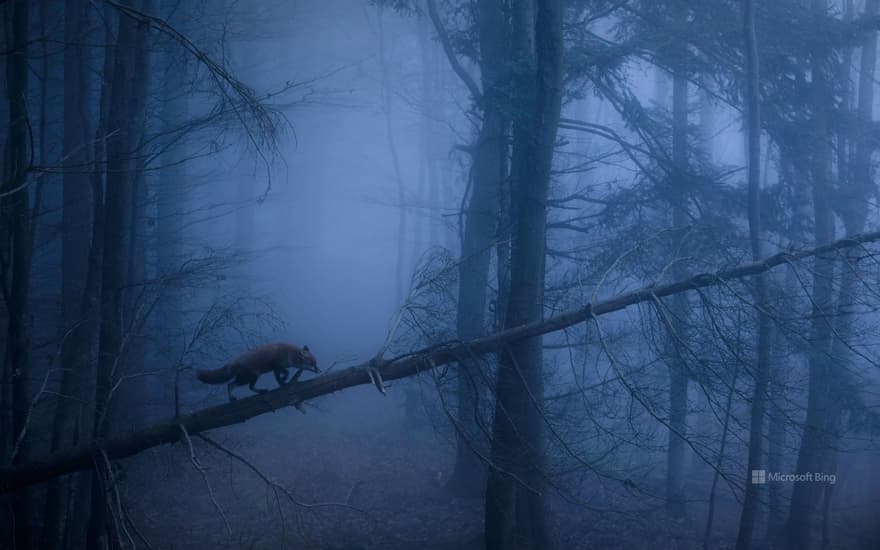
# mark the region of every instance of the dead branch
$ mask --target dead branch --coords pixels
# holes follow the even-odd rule
[[[781,265],[817,256],[822,256],[880,241],[879,231],[849,237],[818,247],[802,251],[782,252],[761,261],[747,263],[713,273],[704,273],[667,284],[647,286],[606,300],[589,303],[582,307],[545,320],[524,325],[466,342],[447,342],[394,358],[380,361],[372,360],[365,363],[233,402],[222,404],[158,423],[150,427],[54,454],[43,459],[20,465],[0,469],[0,493],[19,489],[63,475],[91,468],[95,459],[105,453],[112,459],[125,458],[159,445],[174,443],[183,440],[183,431],[194,434],[243,422],[261,414],[300,404],[305,401],[352,387],[371,383],[369,369],[376,369],[384,380],[395,380],[458,361],[463,357],[497,352],[510,343],[561,330],[579,323],[641,303],[688,291],[725,284],[731,281],[761,274]]]

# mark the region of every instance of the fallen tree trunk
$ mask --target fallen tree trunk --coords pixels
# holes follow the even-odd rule
[[[18,489],[77,471],[89,469],[96,460],[125,458],[159,445],[174,443],[184,438],[184,429],[189,435],[243,422],[253,417],[351,387],[373,383],[371,368],[386,380],[399,379],[465,358],[495,352],[512,342],[564,329],[589,319],[617,311],[633,305],[691,290],[708,287],[763,273],[777,266],[811,257],[829,254],[880,240],[879,231],[845,238],[823,246],[803,251],[779,253],[762,261],[748,263],[713,273],[705,273],[667,284],[645,287],[610,299],[599,301],[545,320],[524,325],[466,342],[449,342],[388,360],[376,360],[236,401],[212,407],[162,422],[150,427],[54,454],[44,459],[0,469],[0,493]]]

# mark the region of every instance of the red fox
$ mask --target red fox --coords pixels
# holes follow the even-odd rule
[[[209,370],[196,370],[196,376],[201,382],[212,384],[218,384],[229,382],[227,388],[230,402],[236,400],[232,393],[235,387],[247,384],[250,389],[257,393],[264,393],[269,390],[256,388],[255,384],[261,374],[272,371],[279,385],[284,387],[288,382],[288,368],[295,368],[296,371],[291,380],[296,382],[302,373],[303,369],[315,372],[319,372],[316,359],[307,346],[299,347],[284,343],[274,343],[260,346],[244,353],[219,369]]]

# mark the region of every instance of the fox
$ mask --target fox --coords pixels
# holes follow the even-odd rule
[[[297,381],[304,370],[319,373],[316,359],[307,346],[300,347],[284,343],[273,343],[260,346],[246,352],[217,369],[196,370],[196,378],[206,384],[220,384],[228,382],[227,390],[230,403],[236,400],[233,394],[233,389],[238,386],[246,385],[256,393],[264,393],[270,390],[256,388],[255,385],[261,374],[272,371],[280,387],[292,381]],[[297,370],[288,381],[290,367]]]

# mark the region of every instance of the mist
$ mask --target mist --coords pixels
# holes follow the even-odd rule
[[[876,66],[879,0],[298,0],[11,0],[1,3],[0,139],[4,145],[0,201],[0,547],[19,549],[240,548],[365,549],[872,549],[880,547],[880,355]]]

